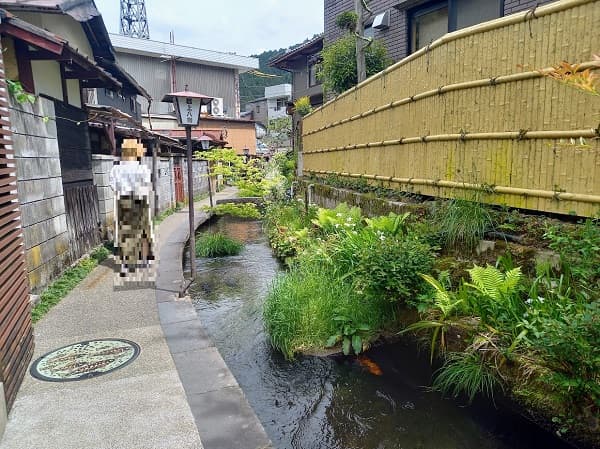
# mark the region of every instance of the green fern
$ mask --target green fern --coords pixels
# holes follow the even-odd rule
[[[476,266],[468,271],[473,282],[465,284],[475,289],[482,294],[499,302],[504,296],[515,294],[522,276],[521,269],[522,268],[518,267],[508,271],[504,274],[494,267],[489,265],[485,267]]]

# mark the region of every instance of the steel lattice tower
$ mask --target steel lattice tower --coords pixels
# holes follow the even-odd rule
[[[150,37],[145,5],[145,0],[120,0],[120,34],[127,36],[145,39],[149,39]]]

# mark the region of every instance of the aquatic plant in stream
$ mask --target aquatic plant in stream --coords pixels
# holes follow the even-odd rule
[[[493,398],[494,390],[501,385],[496,370],[475,352],[454,352],[448,354],[444,366],[437,371],[437,375],[433,384],[434,389],[456,397],[462,394],[466,394],[471,402],[477,393],[482,393]]]
[[[221,204],[217,204],[215,207],[206,206],[202,209],[220,216],[224,215],[228,215],[241,218],[257,219],[261,218],[262,215],[257,205],[253,203],[225,203]]]
[[[352,323],[359,323],[362,328],[368,328],[374,332],[383,328],[394,318],[394,310],[386,300],[366,301],[359,295],[351,284],[341,281],[326,267],[317,263],[308,263],[300,266],[293,266],[290,270],[276,279],[265,301],[263,314],[266,328],[273,346],[279,350],[288,358],[292,358],[299,351],[326,347],[331,336],[338,335],[340,325],[336,318],[342,316]],[[362,334],[360,339],[366,339],[367,335]]]
[[[225,235],[220,233],[204,233],[196,239],[196,255],[200,257],[219,257],[235,255],[239,254],[243,250],[244,246],[243,243]]]

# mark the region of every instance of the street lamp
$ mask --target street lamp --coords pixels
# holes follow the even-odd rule
[[[195,276],[195,235],[193,187],[192,152],[192,144],[191,131],[192,127],[198,126],[200,118],[201,106],[210,104],[214,98],[194,92],[187,91],[187,85],[185,91],[166,94],[161,101],[175,104],[175,109],[179,126],[185,127],[187,144],[188,195],[189,211],[189,224],[190,240],[189,244],[190,258],[190,279],[193,280]]]

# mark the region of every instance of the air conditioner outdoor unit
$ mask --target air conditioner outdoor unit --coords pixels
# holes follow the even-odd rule
[[[214,116],[224,116],[224,112],[223,109],[224,103],[223,98],[214,98],[211,103],[211,114]]]

